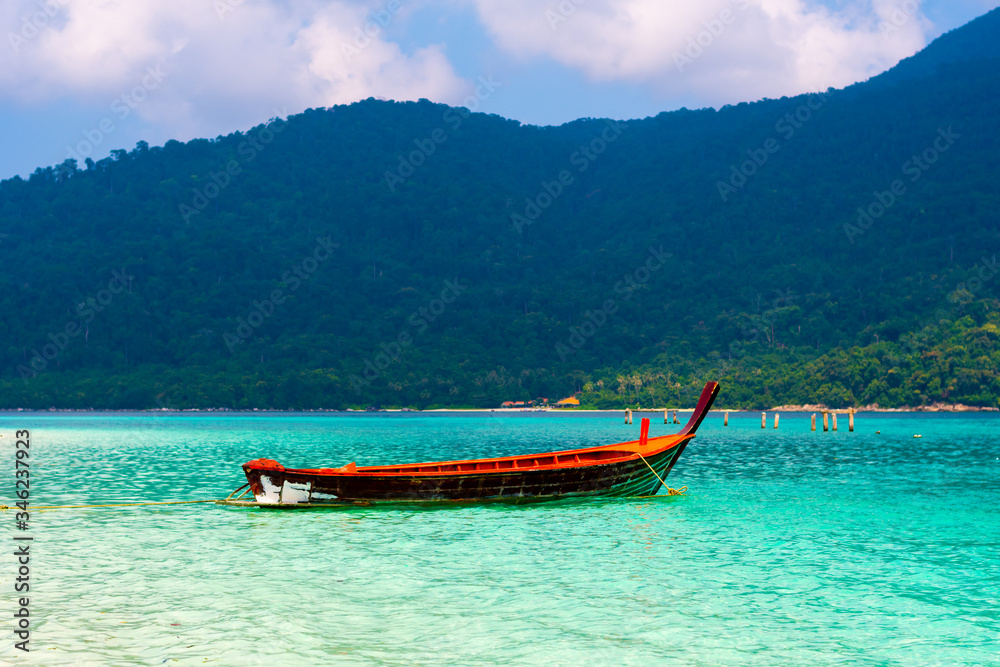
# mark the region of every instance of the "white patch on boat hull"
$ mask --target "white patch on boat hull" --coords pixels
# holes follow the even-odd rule
[[[310,499],[311,486],[311,482],[301,483],[294,483],[286,480],[283,485],[280,498],[282,504],[289,504],[308,503]]]
[[[269,476],[262,474],[260,479],[263,490],[262,494],[256,496],[256,501],[260,503],[275,504],[280,502],[281,487]]]
[[[278,477],[277,478],[262,474],[260,478],[263,493],[254,497],[257,502],[263,504],[295,504],[338,500],[338,495],[320,492],[312,492],[312,482],[299,483],[291,482]]]

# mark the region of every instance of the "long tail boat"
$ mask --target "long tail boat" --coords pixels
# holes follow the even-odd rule
[[[654,496],[710,409],[719,391],[718,382],[708,382],[687,424],[677,434],[648,438],[649,419],[642,419],[639,440],[580,449],[499,458],[359,467],[353,462],[340,468],[292,469],[270,459],[257,459],[242,465],[248,481],[222,504],[270,507],[302,507],[364,505],[379,503],[414,503],[506,501],[515,503],[587,496]],[[256,502],[231,498],[247,485]]]

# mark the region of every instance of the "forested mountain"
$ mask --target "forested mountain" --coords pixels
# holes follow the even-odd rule
[[[95,164],[70,162],[0,183],[0,407],[122,408],[201,407],[495,406],[501,401],[581,393],[583,405],[690,403],[705,379],[722,380],[724,406],[765,407],[781,403],[912,406],[941,401],[996,406],[1000,395],[1000,320],[996,266],[1000,221],[1000,9],[940,39],[887,74],[843,90],[694,111],[683,109],[640,120],[583,119],[558,127],[538,127],[424,101],[399,103],[372,100],[273,119],[245,133],[117,152]]]

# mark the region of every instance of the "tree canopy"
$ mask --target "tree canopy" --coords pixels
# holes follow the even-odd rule
[[[1000,59],[978,47],[968,47],[931,48],[882,77],[841,90],[702,110],[683,109],[640,120],[581,119],[558,127],[539,127],[428,102],[365,101],[281,118],[226,136],[116,151],[107,159],[81,165],[72,160],[0,183],[0,408],[149,408],[164,407],[295,408],[497,406],[502,401],[579,394],[585,407],[690,403],[706,379],[722,380],[724,405],[756,408],[785,403],[912,406],[941,401],[996,406],[1000,397],[997,287]]]

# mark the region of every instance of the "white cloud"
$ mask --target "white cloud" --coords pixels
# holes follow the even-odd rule
[[[931,24],[921,15],[917,0],[879,0],[849,3],[838,12],[804,0],[705,0],[695,3],[654,0],[551,0],[543,5],[531,0],[475,0],[481,19],[499,46],[517,58],[545,56],[581,71],[595,81],[623,80],[645,85],[664,95],[690,93],[712,104],[786,95],[847,85],[879,73],[923,47]]]
[[[412,56],[406,57],[397,44],[370,37],[360,31],[366,17],[361,13],[355,16],[355,21],[347,26],[336,20],[341,17],[326,15],[318,16],[311,25],[299,32],[293,48],[305,53],[314,86],[320,96],[333,100],[361,99],[370,96],[412,100],[422,97],[438,100],[455,100],[469,88],[455,75],[442,47],[432,46],[417,50]],[[368,22],[369,32],[374,33],[377,23]]]
[[[599,81],[624,81],[665,100],[671,96],[719,104],[846,85],[875,74],[922,47],[931,24],[918,12],[894,14],[916,0],[845,0],[837,11],[803,0],[545,0],[295,0],[9,0],[0,4],[0,102],[40,107],[68,102],[92,109],[110,108],[114,100],[140,86],[149,66],[160,67],[167,77],[136,106],[130,122],[140,119],[150,140],[210,136],[262,121],[281,109],[293,113],[305,108],[352,102],[370,96],[397,99],[427,98],[460,105],[475,86],[457,75],[442,44],[404,49],[385,34],[413,39],[428,35],[409,21],[415,12],[434,10],[447,17],[474,5],[486,30],[507,58],[530,63],[540,57],[550,58]],[[479,53],[490,53],[490,44],[476,46]]]
[[[166,136],[188,137],[210,135],[263,120],[282,108],[290,113],[306,108],[353,102],[371,96],[404,100],[425,97],[456,103],[473,88],[456,75],[441,46],[428,46],[407,54],[384,36],[387,28],[404,19],[409,7],[384,0],[340,1],[301,0],[291,4],[258,0],[25,0],[0,6],[0,33],[6,37],[0,45],[0,99],[38,106],[64,99],[100,107],[141,85],[148,66],[158,66],[167,76],[133,111]]]

